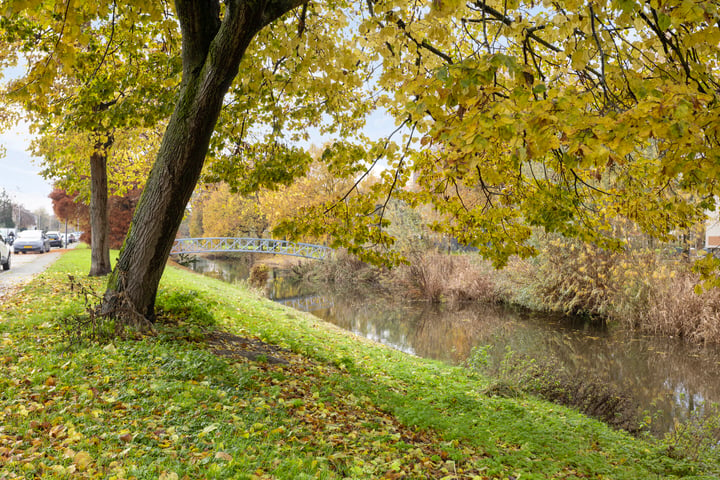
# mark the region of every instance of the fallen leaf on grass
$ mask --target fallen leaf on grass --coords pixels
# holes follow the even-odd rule
[[[92,457],[87,451],[81,451],[76,453],[73,460],[75,464],[80,471],[84,471],[89,465],[92,461]]]
[[[218,452],[215,454],[215,458],[218,459],[224,460],[229,462],[232,461],[233,457],[229,454],[225,452]]]
[[[51,465],[50,470],[55,474],[61,476],[65,475],[67,472],[66,468],[64,466],[55,464],[57,465]]]

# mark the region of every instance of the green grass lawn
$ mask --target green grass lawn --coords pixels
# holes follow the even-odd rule
[[[410,356],[349,334],[312,316],[275,304],[251,291],[175,268],[167,268],[158,297],[157,336],[128,335],[124,341],[69,343],[66,329],[77,329],[65,319],[84,313],[84,303],[77,284],[71,292],[69,274],[86,287],[102,293],[103,281],[84,277],[89,268],[89,249],[69,250],[46,274],[12,298],[3,300],[0,326],[0,480],[23,478],[193,479],[197,478],[290,479],[319,478],[446,478],[479,479],[614,478],[622,479],[719,478],[712,467],[667,457],[661,445],[638,440],[570,410],[532,398],[507,399],[482,395],[489,381],[464,369]]]

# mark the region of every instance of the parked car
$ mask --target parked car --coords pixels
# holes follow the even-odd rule
[[[0,228],[0,234],[7,244],[12,245],[14,239],[16,234],[16,229],[14,228]]]
[[[76,243],[77,239],[74,233],[70,233],[64,234],[65,233],[61,234],[61,237],[66,247],[72,243]]]
[[[9,270],[11,266],[11,260],[12,248],[8,242],[10,241],[0,234],[0,264],[3,270]]]
[[[13,247],[15,253],[21,252],[24,253],[36,251],[40,253],[50,252],[50,243],[44,232],[40,230],[25,230],[17,234]]]
[[[58,231],[47,231],[46,235],[50,243],[51,248],[52,247],[57,247],[61,248],[65,245],[63,239]]]

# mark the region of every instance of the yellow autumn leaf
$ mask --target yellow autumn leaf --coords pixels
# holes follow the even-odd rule
[[[93,459],[91,455],[86,451],[81,451],[76,453],[73,459],[74,463],[80,471],[86,470],[88,466],[92,463]]]
[[[61,476],[66,474],[66,469],[64,466],[60,465],[53,465],[49,468],[54,474],[61,475]]]

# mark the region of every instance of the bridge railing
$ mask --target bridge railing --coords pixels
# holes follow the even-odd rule
[[[333,252],[332,248],[324,246],[304,243],[299,243],[282,240],[251,238],[217,237],[203,237],[201,238],[186,238],[176,239],[170,253],[172,255],[199,253],[234,252],[265,253],[295,256],[323,260],[327,258]]]

